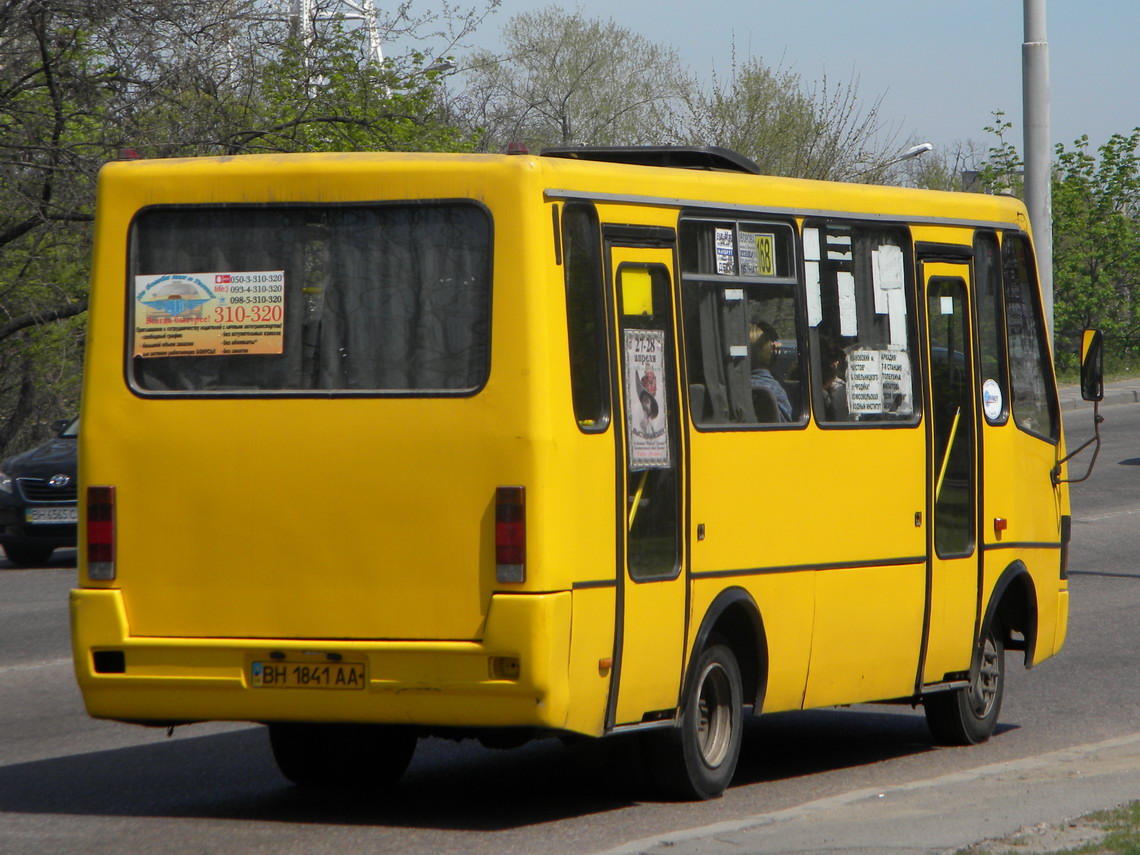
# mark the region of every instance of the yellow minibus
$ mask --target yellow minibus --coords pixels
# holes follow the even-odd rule
[[[763,177],[747,159],[721,148],[568,148],[535,155],[305,154],[111,162],[100,173],[80,444],[82,566],[71,599],[75,672],[91,716],[157,726],[212,720],[264,722],[279,769],[297,784],[389,784],[405,771],[419,737],[438,733],[502,744],[547,734],[636,734],[668,793],[706,799],[726,789],[739,757],[743,716],[880,700],[922,704],[936,742],[984,742],[1000,715],[1008,650],[1031,666],[1057,653],[1066,637],[1070,516],[1058,398],[1025,208],[1012,198]]]

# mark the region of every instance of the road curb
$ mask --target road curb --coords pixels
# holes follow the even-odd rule
[[[1132,381],[1105,385],[1104,398],[1101,403],[1101,407],[1140,403],[1140,384]],[[1091,413],[1092,403],[1082,400],[1079,387],[1073,386],[1066,386],[1059,390],[1060,403],[1062,410],[1079,410],[1088,409]]]

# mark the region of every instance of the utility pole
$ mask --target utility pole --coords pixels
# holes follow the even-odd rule
[[[1050,125],[1050,104],[1048,58],[1048,46],[1046,38],[1046,0],[1024,0],[1024,40],[1022,48],[1023,72],[1023,104],[1025,171],[1025,196],[1037,254],[1046,321],[1050,338],[1053,334],[1053,254],[1051,186],[1052,152]]]

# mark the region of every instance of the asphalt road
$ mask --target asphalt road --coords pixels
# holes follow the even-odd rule
[[[289,785],[274,769],[262,728],[208,724],[164,732],[89,720],[73,683],[67,639],[67,591],[74,583],[74,552],[64,553],[45,571],[14,570],[0,562],[0,853],[236,853],[529,853],[666,852],[673,853],[864,851],[933,852],[1008,833],[1025,823],[1064,819],[1088,808],[1140,797],[1140,688],[1135,661],[1140,644],[1140,490],[1140,406],[1106,407],[1105,446],[1091,481],[1074,487],[1074,537],[1071,565],[1072,610],[1068,643],[1061,655],[1028,672],[1012,665],[999,732],[987,745],[961,749],[932,749],[920,710],[870,706],[765,717],[749,727],[736,781],[723,798],[704,804],[671,804],[649,800],[623,743],[569,747],[554,739],[508,752],[431,740],[422,744],[400,789],[388,796],[312,795]],[[1070,437],[1089,433],[1088,413],[1066,412]]]

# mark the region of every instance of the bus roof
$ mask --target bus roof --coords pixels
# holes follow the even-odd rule
[[[104,188],[134,188],[138,204],[260,204],[317,201],[370,201],[379,187],[358,177],[365,174],[385,172],[410,178],[402,185],[433,196],[451,195],[483,176],[509,184],[539,184],[545,198],[749,211],[803,217],[836,216],[1030,230],[1024,205],[1014,197],[760,175],[746,157],[715,147],[606,147],[547,150],[542,154],[400,153],[394,152],[257,154],[215,157],[116,161],[106,165],[100,179]],[[387,181],[384,189],[398,192]]]

